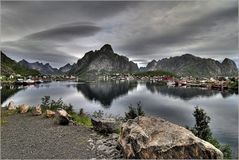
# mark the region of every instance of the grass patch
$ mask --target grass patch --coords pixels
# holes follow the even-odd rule
[[[71,116],[72,116],[72,120],[78,124],[86,126],[91,128],[92,127],[93,127],[91,120],[91,118],[89,116],[85,115],[83,115],[79,116],[78,114],[74,113],[72,113]]]
[[[9,116],[17,113],[17,110],[13,110],[1,109],[1,116],[0,120],[1,126],[7,123],[7,117]]]

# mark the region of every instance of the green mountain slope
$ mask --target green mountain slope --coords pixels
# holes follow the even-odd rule
[[[40,74],[37,70],[29,69],[20,65],[15,61],[8,57],[2,52],[1,53],[1,75],[10,76],[8,75],[14,74],[12,75],[17,74],[19,74],[23,76],[27,76],[30,75],[34,76],[36,75],[40,75]]]

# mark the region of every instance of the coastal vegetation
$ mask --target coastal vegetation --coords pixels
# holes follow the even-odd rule
[[[193,115],[195,118],[196,123],[195,123],[194,127],[190,128],[187,129],[189,129],[198,137],[206,141],[207,141],[212,144],[217,148],[222,151],[223,155],[224,155],[224,159],[231,159],[232,157],[232,151],[230,146],[228,145],[224,145],[219,143],[217,139],[214,137],[213,136],[210,128],[209,125],[211,119],[202,108],[196,107],[194,112]]]

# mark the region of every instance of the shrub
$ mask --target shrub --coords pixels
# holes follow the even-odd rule
[[[231,145],[222,145],[220,148],[220,149],[223,153],[224,157],[224,159],[232,159],[232,150],[230,146]]]
[[[144,116],[145,114],[143,110],[142,111],[142,106],[140,101],[139,103],[138,101],[137,106],[136,108],[132,106],[132,103],[129,107],[129,110],[126,114],[125,112],[125,118],[126,120],[131,119],[133,119],[139,116]]]
[[[73,106],[71,104],[67,105],[63,102],[62,98],[59,98],[59,99],[55,101],[56,100],[52,100],[51,101],[50,96],[44,96],[42,99],[41,107],[43,111],[47,110],[48,109],[53,110],[57,110],[59,108],[63,109],[67,111],[69,113],[73,112]]]
[[[81,116],[85,115],[83,107],[82,109],[81,107],[78,115]]]
[[[101,118],[105,115],[104,114],[103,110],[97,110],[99,111],[94,111],[92,116],[95,118]]]
[[[213,137],[211,130],[209,126],[209,125],[211,118],[208,116],[207,116],[206,112],[202,109],[198,107],[195,107],[195,112],[194,110],[193,116],[195,117],[196,123],[193,128],[189,128],[188,125],[186,128],[190,130],[198,137],[206,141],[207,141],[212,144],[222,152],[224,156],[224,159],[231,159],[232,157],[232,151],[230,145],[221,145],[216,138]]]

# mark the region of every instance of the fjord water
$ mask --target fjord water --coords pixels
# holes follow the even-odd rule
[[[84,108],[84,112],[92,113],[98,110],[102,110],[108,114],[119,115],[124,116],[124,114],[128,109],[129,104],[136,106],[139,101],[147,115],[159,116],[167,120],[183,126],[193,126],[195,122],[192,114],[196,105],[203,108],[211,118],[210,126],[214,135],[222,143],[231,145],[234,153],[234,157],[237,157],[238,153],[238,103],[239,97],[237,94],[233,94],[226,92],[222,92],[211,90],[195,88],[182,88],[162,86],[153,83],[145,82],[122,82],[116,81],[112,82],[103,82],[86,83],[66,82],[55,82],[36,85],[23,87],[11,86],[3,86],[2,91],[1,100],[2,106],[6,106],[12,100],[17,104],[26,103],[30,105],[36,105],[41,103],[41,98],[44,96],[51,96],[52,99],[62,98],[64,102],[72,104],[75,111],[79,111],[80,108]]]

